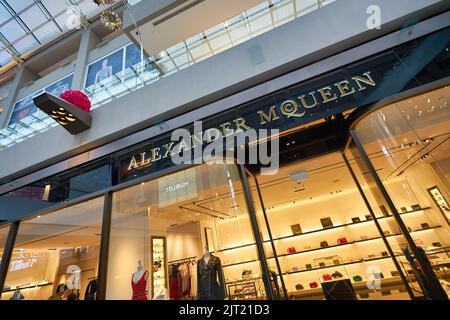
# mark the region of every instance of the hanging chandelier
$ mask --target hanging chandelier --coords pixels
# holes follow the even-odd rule
[[[122,21],[118,14],[109,9],[102,12],[100,18],[102,24],[107,28],[113,31],[121,30],[122,26]]]
[[[111,5],[119,1],[120,0],[93,0],[95,4],[96,3],[98,6],[105,5]]]

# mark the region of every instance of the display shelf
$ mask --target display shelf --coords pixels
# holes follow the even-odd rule
[[[329,228],[325,228],[317,229],[309,231],[299,234],[295,235],[291,235],[273,238],[274,243],[276,241],[293,238],[300,237],[306,235],[333,230],[341,228],[346,227],[364,224],[369,222],[373,222],[373,220],[364,220],[359,222],[354,222],[343,224],[337,225]],[[226,248],[219,250],[219,252],[223,252],[233,250],[244,248],[256,245],[255,243],[250,243],[237,246]],[[431,209],[431,207],[426,207],[419,210],[412,210],[400,213],[400,215],[405,215],[419,212]],[[391,218],[394,216],[390,215],[389,216],[377,217],[377,221]],[[270,240],[264,240],[264,243],[270,243]]]
[[[394,277],[389,277],[381,279],[381,288],[384,290],[388,290],[403,289],[404,285],[400,276]],[[311,288],[300,290],[295,290],[289,291],[289,295],[297,298],[301,298],[317,296],[323,296],[323,291],[321,287],[311,289]],[[352,281],[352,285],[357,293],[358,294],[370,292],[373,292],[373,290],[367,288],[367,284],[365,280],[357,282]],[[404,275],[409,279],[415,281],[414,276],[410,275]],[[437,274],[440,278],[446,274],[443,272],[437,272]]]
[[[353,244],[357,244],[382,239],[381,235],[380,237],[375,237],[371,238],[352,241],[342,244],[330,245],[330,246],[314,248],[293,253],[287,253],[278,255],[278,257],[284,257],[307,253],[315,251],[331,249],[335,249],[339,247],[343,247],[348,246]],[[410,233],[414,233],[433,229],[441,228],[443,226],[440,225],[431,227],[428,228],[415,230]],[[395,234],[391,234],[386,236],[386,238],[394,237],[403,235],[401,234],[403,233],[397,233]],[[272,259],[275,257],[270,257],[267,259]]]
[[[306,250],[293,253],[280,254],[278,257],[285,257],[297,255],[305,253],[308,253],[316,251],[339,248],[354,244],[364,243],[365,242],[378,240],[382,239],[381,235],[380,237],[375,237],[371,238],[352,241],[345,244],[341,244],[333,245],[325,247],[314,248]],[[254,260],[244,261],[227,264],[223,265],[224,268],[227,267],[257,262],[259,260],[255,259]],[[409,232],[414,233],[435,229],[442,228],[441,224],[436,226],[434,226],[427,228],[423,229],[419,229]],[[394,237],[403,235],[400,232],[395,234],[391,234],[386,236],[386,238]],[[267,258],[267,260],[275,258],[272,256]]]
[[[225,284],[238,284],[244,282],[253,281],[257,281],[261,279],[261,277],[254,277],[252,278],[243,280],[245,279],[242,279],[229,281],[225,281]]]
[[[252,259],[254,260],[243,261],[227,264],[226,264],[221,267],[228,267],[240,265],[245,264],[257,262],[260,260],[256,259]]]
[[[43,284],[39,284],[27,286],[17,288],[13,289],[3,290],[2,293],[13,292],[17,290],[18,288],[20,291],[35,288],[45,287],[46,286],[53,285],[53,283],[45,283]]]

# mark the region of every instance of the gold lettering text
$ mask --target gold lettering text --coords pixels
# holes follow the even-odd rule
[[[153,162],[157,161],[161,159],[160,148],[161,147],[156,147],[151,150],[152,156],[152,157],[151,161]]]
[[[375,87],[376,85],[376,83],[372,78],[369,71],[362,74],[366,76],[365,78],[361,76],[355,76],[351,78],[355,81],[359,88],[359,91],[363,91],[363,90],[367,89],[367,87],[362,85],[361,83],[362,83]]]
[[[328,103],[329,102],[337,99],[337,98],[336,94],[333,93],[331,87],[327,86],[329,87],[325,87],[318,90],[321,93],[323,100],[324,103]]]
[[[133,156],[130,161],[130,163],[128,167],[128,171],[129,171],[133,169],[137,169],[139,166],[137,161],[134,156]]]
[[[355,93],[355,89],[354,88],[349,86],[350,82],[346,80],[336,83],[335,85],[338,89],[341,95],[341,97],[347,96],[352,94]]]
[[[220,125],[220,126],[222,130],[223,136],[227,136],[233,134],[233,130],[231,128],[231,123],[229,122],[227,122]]]
[[[298,103],[294,100],[290,99],[283,102],[280,106],[280,111],[289,118],[292,117],[302,117],[305,115],[306,111],[304,109],[303,112],[297,113],[299,107]]]
[[[174,142],[173,141],[168,144],[164,144],[163,147],[165,150],[163,157],[163,158],[167,158],[170,155],[175,154],[171,152],[172,150],[172,148],[174,144]]]
[[[258,112],[259,116],[260,114],[261,121],[261,125],[265,124],[274,120],[278,120],[279,118],[279,117],[276,113],[276,107],[274,106],[272,106],[269,111],[269,115],[267,115],[264,111],[260,110]]]
[[[236,131],[243,130],[243,131],[251,129],[249,126],[245,124],[246,122],[247,121],[243,118],[241,117],[234,120],[232,121],[235,123]]]
[[[315,96],[315,92],[313,91],[308,94],[313,98],[314,102],[313,104],[308,105],[308,103],[306,101],[305,95],[302,95],[298,98],[300,99],[302,104],[303,104],[304,108],[309,109],[314,107],[318,105],[318,102]]]

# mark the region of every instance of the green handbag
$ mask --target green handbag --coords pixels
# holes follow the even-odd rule
[[[353,276],[354,283],[355,282],[359,282],[363,280],[361,276],[360,275],[357,275]]]

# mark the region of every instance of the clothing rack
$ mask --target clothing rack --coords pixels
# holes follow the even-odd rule
[[[192,260],[194,260],[196,263],[195,258],[196,260],[197,256],[192,256],[194,257],[190,257],[182,259],[173,260],[168,262],[168,265],[177,264],[175,263],[180,263]]]

